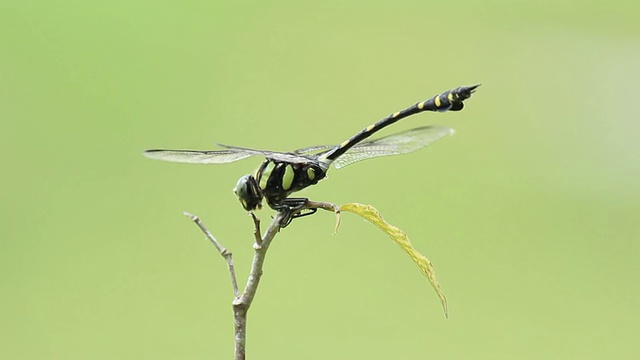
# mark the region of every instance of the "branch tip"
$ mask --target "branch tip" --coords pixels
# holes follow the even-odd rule
[[[192,214],[188,212],[183,212],[183,216],[184,215],[190,219],[191,221],[198,222],[199,220],[198,216]]]

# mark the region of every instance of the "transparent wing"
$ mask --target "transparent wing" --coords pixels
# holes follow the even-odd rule
[[[154,159],[172,162],[200,164],[221,164],[235,162],[253,156],[257,155],[274,159],[279,161],[297,163],[307,163],[311,161],[315,161],[315,157],[298,155],[291,153],[284,153],[246,148],[217,144],[225,149],[217,150],[202,151],[196,150],[172,150],[160,149],[146,150],[143,154],[147,157]]]
[[[327,150],[331,149],[335,147],[335,145],[320,145],[316,146],[313,146],[300,149],[293,151],[294,154],[308,154],[320,151],[321,150]]]
[[[217,144],[224,149],[207,151],[191,150],[172,150],[160,149],[146,150],[143,154],[149,158],[172,162],[200,164],[221,164],[235,162],[256,155],[273,159],[279,161],[294,163],[303,163],[316,162],[322,153],[311,154],[318,151],[331,149],[335,146],[323,145],[304,148],[290,153],[285,153]],[[340,168],[370,158],[409,153],[415,151],[445,136],[453,133],[453,129],[439,126],[425,126],[380,138],[359,143],[337,159],[332,163],[335,168]]]
[[[240,160],[256,155],[261,154],[252,152],[240,151],[233,149],[213,150],[209,151],[187,150],[176,150],[154,149],[152,150],[147,150],[143,153],[146,157],[159,160],[172,162],[202,164],[221,164],[234,162]]]
[[[410,153],[424,147],[445,136],[453,134],[454,130],[448,127],[436,126],[427,126],[409,130],[377,139],[362,142],[356,145],[334,161],[333,166],[338,169],[363,160],[376,157]]]
[[[308,163],[315,160],[317,157],[314,155],[304,155],[296,151],[290,153],[286,153],[264,150],[258,150],[247,148],[225,145],[221,144],[217,144],[218,146],[223,147],[229,150],[240,152],[252,153],[252,155],[259,155],[279,161],[294,163]]]

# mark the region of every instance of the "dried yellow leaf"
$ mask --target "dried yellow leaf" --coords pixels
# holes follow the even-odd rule
[[[446,298],[440,287],[435,275],[435,270],[430,260],[413,247],[407,235],[400,229],[386,222],[378,211],[373,206],[356,203],[348,203],[340,206],[340,210],[353,213],[363,218],[376,226],[385,233],[406,252],[419,268],[422,273],[430,282],[440,300],[444,310],[445,317],[448,317],[448,310]]]

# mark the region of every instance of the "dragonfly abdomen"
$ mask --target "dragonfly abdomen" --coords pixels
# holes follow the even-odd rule
[[[378,131],[400,120],[415,114],[425,111],[443,112],[448,111],[460,111],[463,107],[463,101],[469,98],[479,85],[470,86],[461,86],[434,96],[427,100],[417,103],[410,107],[394,113],[363,129],[358,133],[340,144],[325,154],[321,159],[330,163],[335,160],[351,148]]]

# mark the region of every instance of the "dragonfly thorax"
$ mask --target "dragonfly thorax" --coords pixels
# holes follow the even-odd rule
[[[250,211],[262,208],[262,198],[266,199],[268,205],[275,210],[281,210],[286,207],[284,200],[294,192],[299,191],[307,187],[315,184],[322,179],[326,177],[326,169],[323,168],[320,163],[299,163],[280,161],[266,158],[253,175],[245,175],[239,179],[233,190],[245,210]]]
[[[285,199],[293,193],[315,184],[326,176],[326,171],[319,162],[310,161],[306,162],[290,162],[266,158],[249,181],[244,187],[251,189],[244,198],[240,198],[241,204],[247,202],[248,205],[255,204],[257,199],[264,197],[270,207],[276,210],[282,210]],[[255,195],[254,186],[256,186],[261,196]],[[245,180],[241,179],[238,184],[239,185]],[[254,180],[256,183],[249,183]]]

